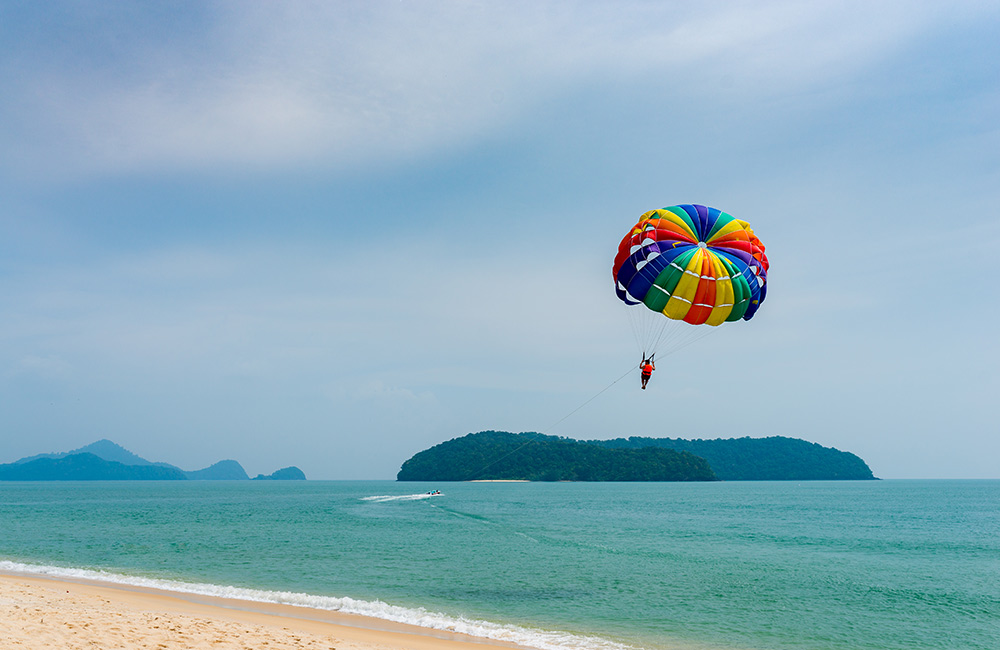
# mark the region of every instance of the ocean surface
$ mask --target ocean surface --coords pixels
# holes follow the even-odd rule
[[[860,482],[568,483],[226,482],[98,482],[0,483],[0,570],[99,579],[216,595],[334,609],[510,641],[545,649],[620,650],[624,648],[724,650],[997,650],[1000,646],[1000,481],[891,481]],[[441,497],[423,494],[439,488]]]

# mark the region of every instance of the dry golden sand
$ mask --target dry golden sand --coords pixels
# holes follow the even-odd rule
[[[375,620],[301,608],[187,596],[94,583],[67,582],[27,576],[0,574],[0,649],[40,649],[91,650],[143,649],[282,650],[290,649],[385,650],[483,650],[504,645],[482,643],[470,637],[433,632]]]

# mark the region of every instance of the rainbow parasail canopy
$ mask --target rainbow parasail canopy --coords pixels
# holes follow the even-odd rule
[[[692,204],[674,206],[647,212],[621,241],[612,271],[618,297],[629,306],[642,305],[671,319],[693,324],[717,326],[725,322],[751,319],[765,299],[768,264],[764,246],[747,223],[715,208]]]

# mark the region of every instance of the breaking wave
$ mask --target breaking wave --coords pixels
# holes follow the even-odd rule
[[[106,571],[31,564],[0,560],[0,572],[59,578],[95,581],[174,592],[255,602],[288,605],[319,610],[342,612],[426,628],[462,634],[480,638],[507,642],[542,650],[631,650],[629,646],[598,638],[557,631],[541,630],[452,616],[417,608],[400,607],[383,602],[282,591],[260,590],[231,586],[186,582],[121,574]],[[373,500],[381,497],[369,497]]]

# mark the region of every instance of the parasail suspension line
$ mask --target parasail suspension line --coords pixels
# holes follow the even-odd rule
[[[554,423],[546,428],[546,431],[551,430],[564,421],[605,392],[617,383],[636,370],[637,368],[633,366],[627,372],[616,379],[604,388]]]
[[[637,368],[633,366],[629,370],[581,404],[561,418],[541,431],[534,432],[536,437],[529,440],[515,449],[485,465],[464,480],[472,480],[477,476],[481,475],[486,469],[506,458],[517,453],[527,446],[538,441],[538,437],[542,436],[580,410],[627,376],[634,372]]]

